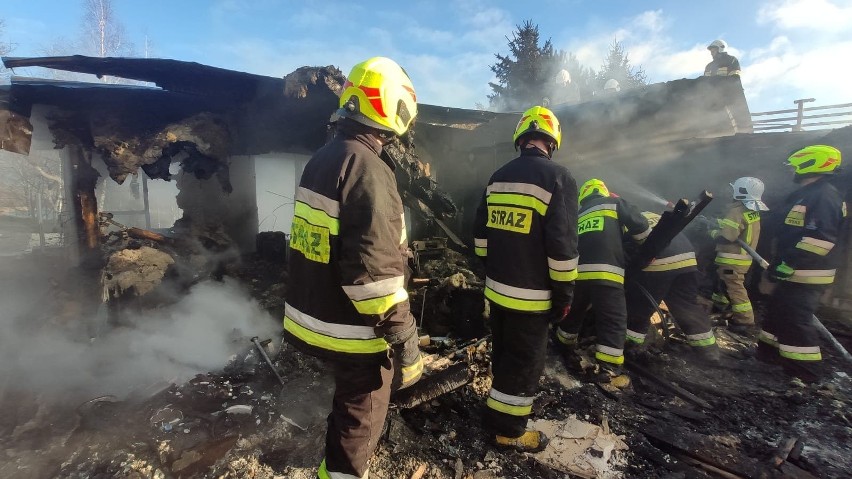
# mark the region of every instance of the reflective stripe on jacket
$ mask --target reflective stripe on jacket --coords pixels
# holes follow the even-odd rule
[[[678,233],[672,240],[668,246],[661,251],[658,255],[643,271],[648,272],[668,272],[675,271],[679,274],[684,272],[697,270],[697,261],[693,246],[689,240],[683,233]]]
[[[730,205],[724,218],[719,221],[719,237],[724,238],[725,242],[717,243],[716,249],[717,253],[715,260],[716,264],[741,270],[747,270],[752,263],[752,258],[738,243],[736,239],[740,239],[750,246],[756,249],[759,240],[761,228],[760,221],[760,212],[748,210],[739,200]]]
[[[651,229],[647,220],[637,209],[620,197],[614,196],[605,197],[595,194],[584,199],[580,206],[578,222],[578,250],[580,255],[578,281],[594,281],[603,284],[622,286],[624,281],[625,256],[623,242],[623,235],[625,231],[629,239],[636,242],[642,242],[650,234]]]
[[[476,214],[474,230],[475,253],[486,261],[486,278],[485,295],[493,304],[510,310],[543,313],[549,311],[554,303],[561,307],[570,303],[577,274],[577,189],[575,181],[567,169],[553,162],[538,149],[523,149],[520,156],[503,166],[492,175]]]
[[[295,212],[291,231],[288,291],[283,325],[285,338],[299,349],[312,355],[334,359],[347,358],[377,360],[387,358],[389,341],[395,342],[396,336],[414,327],[404,282],[406,254],[403,208],[397,189],[392,165],[380,159],[378,145],[357,126],[345,123],[338,126],[337,136],[315,154],[305,167],[295,198]]]
[[[739,62],[737,58],[729,54],[722,52],[712,61],[706,65],[705,69],[704,76],[726,76],[739,75],[741,74],[741,70]]]
[[[786,281],[804,284],[824,285],[833,283],[836,270],[842,259],[842,248],[836,246],[846,214],[845,204],[839,192],[825,177],[815,182],[807,185],[789,195],[785,206],[781,211],[786,215],[775,236],[777,256],[775,263],[783,262],[795,270]]]

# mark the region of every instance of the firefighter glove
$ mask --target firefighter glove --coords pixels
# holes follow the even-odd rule
[[[787,280],[789,278],[794,274],[795,270],[791,267],[782,261],[780,264],[775,265],[768,270],[768,276],[771,281]]]

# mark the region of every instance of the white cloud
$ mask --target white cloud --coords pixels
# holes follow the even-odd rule
[[[852,1],[846,0],[829,1],[825,0],[788,0],[783,2],[767,2],[759,9],[756,22],[770,26],[776,33],[767,45],[755,48],[746,53],[747,63],[744,67],[744,86],[754,111],[782,108],[791,108],[794,99],[815,97],[817,105],[824,105],[849,102],[852,98],[852,90],[847,81],[852,75],[852,36],[848,33],[852,27]]]
[[[763,6],[758,13],[758,22],[763,24],[769,23],[781,29],[798,29],[805,28],[816,34],[828,32],[845,32],[852,28],[852,2],[845,0],[834,1],[824,0],[787,0],[780,2],[774,1]]]

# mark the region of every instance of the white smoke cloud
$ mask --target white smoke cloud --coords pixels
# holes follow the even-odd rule
[[[132,326],[108,329],[100,327],[102,331],[93,340],[71,333],[65,328],[40,328],[34,331],[32,321],[43,313],[31,309],[34,305],[14,305],[17,294],[13,291],[4,291],[2,301],[16,314],[4,314],[0,319],[3,334],[0,341],[5,374],[12,378],[6,385],[49,395],[56,394],[81,399],[107,394],[123,396],[134,390],[140,390],[162,381],[182,382],[200,373],[218,370],[227,365],[232,355],[249,350],[252,346],[248,339],[256,335],[262,338],[276,337],[280,330],[279,323],[265,312],[232,279],[221,283],[207,282],[196,285],[173,306],[122,319]],[[104,323],[104,317],[79,320]]]

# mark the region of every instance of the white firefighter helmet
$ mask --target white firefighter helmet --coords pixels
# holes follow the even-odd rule
[[[563,69],[556,74],[556,80],[557,82],[562,84],[567,85],[571,84],[572,81],[570,73],[567,70]]]
[[[618,81],[614,79],[611,79],[607,80],[604,86],[604,91],[607,92],[619,92],[620,90],[620,86]]]
[[[733,200],[742,201],[746,208],[753,211],[766,211],[769,209],[761,199],[763,193],[765,188],[763,183],[760,179],[753,177],[741,177],[730,184],[733,189]]]
[[[708,50],[712,48],[716,48],[720,54],[726,51],[727,45],[725,41],[720,39],[717,39],[710,43],[707,47]]]

